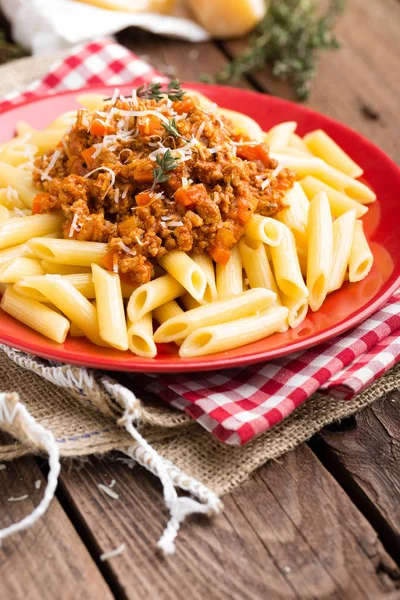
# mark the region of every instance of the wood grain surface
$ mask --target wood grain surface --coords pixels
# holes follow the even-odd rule
[[[213,521],[197,517],[184,524],[178,540],[176,558],[161,559],[153,547],[168,519],[158,482],[141,468],[130,469],[117,460],[94,459],[82,465],[63,469],[57,499],[40,523],[29,531],[6,541],[0,551],[0,600],[51,599],[167,599],[251,600],[255,599],[394,600],[400,599],[400,575],[394,560],[400,563],[399,415],[400,393],[394,393],[352,418],[322,431],[311,443],[264,467],[233,493],[224,498],[225,512]],[[322,55],[309,106],[345,123],[370,138],[396,160],[400,160],[398,109],[400,94],[400,3],[396,0],[347,0],[347,10],[337,26],[343,49]],[[160,38],[130,28],[117,36],[120,41],[167,75],[189,81],[216,72],[243,48],[244,42],[191,44]],[[34,489],[34,481],[42,476],[34,459],[21,459],[0,473],[0,526],[6,526],[31,510],[43,493]],[[237,84],[292,98],[288,85],[274,80],[268,69]],[[118,500],[111,499],[98,488],[99,483],[109,484],[114,478]],[[116,548],[125,542],[125,551],[119,556],[101,563],[100,554]],[[6,498],[30,492],[28,500],[9,504]]]

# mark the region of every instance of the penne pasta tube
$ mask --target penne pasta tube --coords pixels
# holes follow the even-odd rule
[[[0,185],[7,188],[9,186],[17,192],[19,198],[27,208],[32,208],[33,199],[38,192],[31,181],[29,176],[27,177],[21,170],[16,167],[0,161]]]
[[[357,220],[354,227],[354,231],[349,260],[349,282],[355,282],[360,281],[366,277],[372,268],[374,258],[364,233],[362,221]]]
[[[157,353],[156,345],[153,339],[153,334],[152,317],[151,313],[147,313],[138,321],[134,323],[128,322],[128,332],[127,330],[130,351],[139,356],[150,358],[156,357]]]
[[[19,244],[21,245],[14,246],[0,251],[0,267],[6,263],[16,258],[21,257],[26,257],[33,258],[35,255],[27,244]]]
[[[284,198],[284,203],[287,207],[277,213],[276,217],[279,221],[285,224],[293,233],[297,244],[303,247],[307,246],[307,237],[308,219],[309,201],[302,187],[298,182],[294,182],[293,186],[286,194]]]
[[[28,281],[34,288],[40,292],[74,323],[78,326],[93,343],[104,346],[105,344],[99,334],[99,330],[97,312],[95,308],[72,284],[60,277],[45,275],[47,276],[30,277]]]
[[[124,306],[121,289],[119,274],[109,272],[95,264],[92,264],[93,281],[96,300],[99,331],[101,338],[111,346],[120,350],[124,351],[128,349],[128,337]],[[73,275],[64,277],[77,277]]]
[[[16,124],[16,132],[18,137],[24,136],[28,134],[29,134],[29,139],[31,139],[31,134],[35,133],[38,131],[26,122],[22,120],[18,120]]]
[[[90,111],[102,110],[104,105],[104,97],[102,94],[90,93],[79,94],[76,98],[76,101],[82,106]]]
[[[367,186],[358,180],[351,177],[327,164],[326,162],[319,158],[313,157],[302,157],[273,153],[271,156],[279,161],[281,165],[294,171],[298,174],[300,178],[311,175],[322,181],[335,189],[342,190],[354,199],[363,204],[367,204],[376,201],[376,194]]]
[[[307,145],[305,144],[304,139],[297,134],[293,133],[290,139],[289,143],[289,147],[291,147],[301,151],[302,152],[308,155],[312,155]]]
[[[5,221],[9,220],[10,216],[10,211],[4,206],[0,204],[0,223]]]
[[[68,125],[66,125],[62,128],[59,128],[51,130],[47,129],[40,131],[33,132],[31,137],[30,142],[36,146],[39,154],[42,154],[49,150],[56,148],[58,144],[59,144]]]
[[[85,336],[84,332],[80,329],[79,329],[75,323],[71,323],[70,326],[69,335],[72,337],[83,337]]]
[[[37,148],[35,145],[25,142],[24,144],[23,140],[16,138],[11,143],[3,145],[2,149],[0,151],[0,161],[16,167],[27,162],[34,157],[37,152]]]
[[[172,300],[154,309],[153,314],[154,319],[160,324],[161,324],[170,319],[174,317],[182,315],[184,311],[175,300]]]
[[[34,239],[30,239],[28,243],[30,248],[36,253],[38,257],[49,262],[59,263],[65,265],[70,265],[87,267],[94,263],[100,265],[103,258],[107,251],[107,243],[82,241],[62,239],[52,239],[41,237],[35,237]]]
[[[333,167],[353,178],[360,177],[363,173],[363,169],[353,161],[331,137],[321,129],[310,132],[304,136],[304,142],[309,150],[316,156],[322,159]]]
[[[217,115],[225,117],[231,121],[233,125],[234,133],[238,135],[243,135],[252,140],[263,141],[264,137],[264,134],[259,124],[253,119],[247,115],[225,108],[218,107],[216,110]]]
[[[196,301],[191,295],[187,293],[180,297],[180,301],[186,310],[190,310],[194,308],[196,308],[202,305],[202,304]]]
[[[309,292],[309,296],[308,300],[311,310],[315,311],[319,309],[327,295],[332,265],[333,244],[332,223],[329,201],[325,192],[321,192],[314,197],[310,204],[308,230],[308,240],[307,285]]]
[[[356,211],[352,210],[343,214],[334,221],[332,226],[333,236],[333,251],[332,266],[328,289],[328,293],[338,289],[343,285],[345,274],[348,267],[356,219]]]
[[[16,292],[22,296],[44,303],[49,304],[50,302],[46,296],[45,296],[31,285],[31,284],[24,280],[20,280],[14,284],[13,288]]]
[[[297,127],[297,122],[291,121],[281,123],[271,128],[267,133],[266,140],[269,145],[272,151],[279,150],[288,146],[290,142],[291,138],[295,131]]]
[[[202,269],[206,278],[206,288],[203,299],[203,302],[209,302],[216,301],[218,297],[216,285],[216,278],[213,261],[212,261],[211,257],[206,254],[192,254],[191,257],[194,262]]]
[[[271,267],[269,263],[263,243],[243,235],[239,243],[239,247],[243,265],[250,288],[265,288],[273,291],[276,295],[276,301],[272,305],[281,303],[279,292]]]
[[[218,300],[225,300],[241,293],[243,289],[242,262],[239,250],[238,243],[231,250],[231,255],[225,266],[216,262],[216,287],[218,296]]]
[[[158,328],[154,334],[154,340],[157,342],[168,342],[177,340],[186,337],[196,329],[203,327],[224,323],[252,315],[264,310],[273,304],[276,299],[276,295],[271,291],[260,288],[247,291],[227,300],[218,301],[214,303],[206,304],[194,309],[188,311],[165,322]]]
[[[46,306],[34,300],[19,295],[12,287],[8,286],[2,298],[0,305],[4,311],[43,335],[59,343],[63,343],[67,335],[70,325],[68,319]]]
[[[128,317],[131,322],[135,322],[141,319],[144,315],[169,301],[181,296],[185,293],[185,288],[170,275],[168,274],[151,281],[141,286],[134,291],[130,298],[127,309]]]
[[[43,236],[49,233],[53,233],[61,230],[61,226],[63,219],[60,215],[52,214],[39,214],[9,220],[0,224],[0,248],[12,246],[26,242],[33,237]]]
[[[44,271],[40,263],[37,259],[22,257],[18,257],[11,261],[0,267],[0,282],[5,283],[15,283],[26,276],[43,275]]]
[[[0,204],[10,210],[13,210],[14,208],[18,208],[21,210],[27,207],[25,205],[20,199],[17,191],[10,186],[4,188],[0,188]]]
[[[283,233],[282,224],[274,218],[261,216],[261,215],[254,214],[249,220],[244,227],[245,234],[249,237],[260,241],[270,246],[276,246],[280,243]]]
[[[354,200],[323,182],[310,175],[299,181],[310,202],[316,194],[323,191],[327,194],[331,209],[332,216],[337,217],[350,210],[355,209],[358,219],[368,212],[367,207]]]
[[[202,269],[184,252],[180,250],[173,250],[158,260],[159,264],[188,291],[190,295],[198,301],[202,301],[205,293],[207,282],[206,277]]]
[[[296,246],[295,239],[292,232],[286,226],[282,225],[283,229],[283,234],[282,239],[279,245],[275,247],[270,246],[271,255],[277,284],[280,290],[286,295],[292,298],[296,299],[308,297],[308,290],[304,282],[300,267]]]
[[[70,265],[66,265],[54,263],[46,260],[41,260],[41,264],[43,268],[45,273],[54,274],[62,274],[60,275],[72,274],[91,273],[91,267],[86,267]]]
[[[288,297],[289,296],[282,295],[282,303],[288,310],[288,324],[290,328],[296,328],[303,322],[307,315],[308,309],[308,302],[307,298],[300,298],[296,299]]]
[[[282,306],[278,306],[262,312],[254,316],[235,320],[230,322],[211,326],[201,327],[193,332],[185,339],[180,348],[179,353],[180,357],[191,357],[204,355],[226,351],[233,348],[257,341],[278,331],[284,326],[288,316],[288,309]]]

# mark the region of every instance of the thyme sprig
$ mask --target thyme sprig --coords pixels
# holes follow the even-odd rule
[[[175,138],[179,138],[186,142],[188,142],[189,141],[180,134],[177,128],[177,124],[175,118],[172,118],[169,122],[168,124],[163,123],[161,124],[164,129]]]
[[[333,29],[336,16],[343,10],[345,0],[330,0],[329,7],[323,16],[318,16],[316,0],[271,0],[267,13],[250,39],[248,47],[213,78],[205,77],[205,80],[223,83],[236,81],[241,77],[270,65],[274,75],[281,79],[290,81],[299,100],[306,100],[310,94],[311,84],[316,74],[317,53],[321,50],[339,48],[339,43],[334,34]]]
[[[171,101],[183,100],[185,93],[182,88],[178,79],[175,79],[169,83],[166,89],[163,88],[161,83],[156,83],[144,84],[138,87],[136,91],[137,97],[143,99],[150,99],[160,101],[165,93]]]
[[[159,154],[156,158],[157,167],[153,169],[153,189],[158,183],[162,183],[168,181],[170,177],[169,172],[175,169],[178,165],[178,161],[172,154],[169,148],[162,156]]]

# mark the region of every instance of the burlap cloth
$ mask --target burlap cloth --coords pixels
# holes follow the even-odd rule
[[[368,389],[350,401],[338,401],[317,393],[281,423],[243,447],[225,446],[187,416],[159,402],[153,397],[144,397],[134,376],[112,376],[129,387],[142,399],[137,403],[139,416],[136,422],[142,435],[160,455],[219,495],[225,494],[242,482],[260,465],[291,450],[328,424],[352,415],[399,386],[400,363]],[[12,403],[20,398],[36,421],[52,432],[63,457],[73,457],[104,453],[132,445],[132,436],[117,422],[122,413],[122,407],[118,400],[118,393],[110,392],[107,381],[101,382],[102,374],[94,373],[85,374],[77,368],[56,368],[43,361],[31,360],[21,353],[0,351],[0,389]],[[17,89],[22,89],[33,80],[44,74],[56,57],[46,59],[23,59],[0,68],[0,94]],[[4,420],[1,427],[13,435],[8,445],[0,446],[0,461],[41,451],[17,423],[9,427]]]

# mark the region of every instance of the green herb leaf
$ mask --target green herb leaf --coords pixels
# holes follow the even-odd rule
[[[184,141],[186,142],[190,141],[186,139],[178,132],[177,126],[175,118],[173,118],[168,122],[170,123],[166,124],[162,123],[162,127],[170,134],[174,137],[176,138],[180,138]]]
[[[169,83],[166,90],[162,89],[162,83],[152,83],[147,85],[143,85],[137,88],[136,92],[138,97],[142,99],[152,99],[157,101],[161,100],[165,93],[171,101],[182,100],[185,94],[180,85],[179,80],[175,79]]]
[[[179,164],[176,158],[171,153],[169,148],[162,156],[158,155],[156,158],[156,162],[158,167],[153,169],[153,179],[154,177],[153,188],[159,183],[168,182],[169,178],[168,172],[174,170]]]
[[[171,101],[181,101],[185,95],[185,91],[183,91],[179,81],[178,79],[174,79],[168,84],[167,93],[168,96]]]
[[[207,77],[202,78],[208,81],[216,81],[222,83],[237,81],[241,77],[270,65],[275,76],[291,82],[299,100],[304,100],[308,98],[312,81],[316,74],[317,55],[319,50],[339,48],[339,43],[333,33],[334,19],[343,9],[345,0],[330,0],[330,5],[324,16],[318,17],[316,0],[271,0],[267,14],[260,23],[245,50],[213,78]]]

